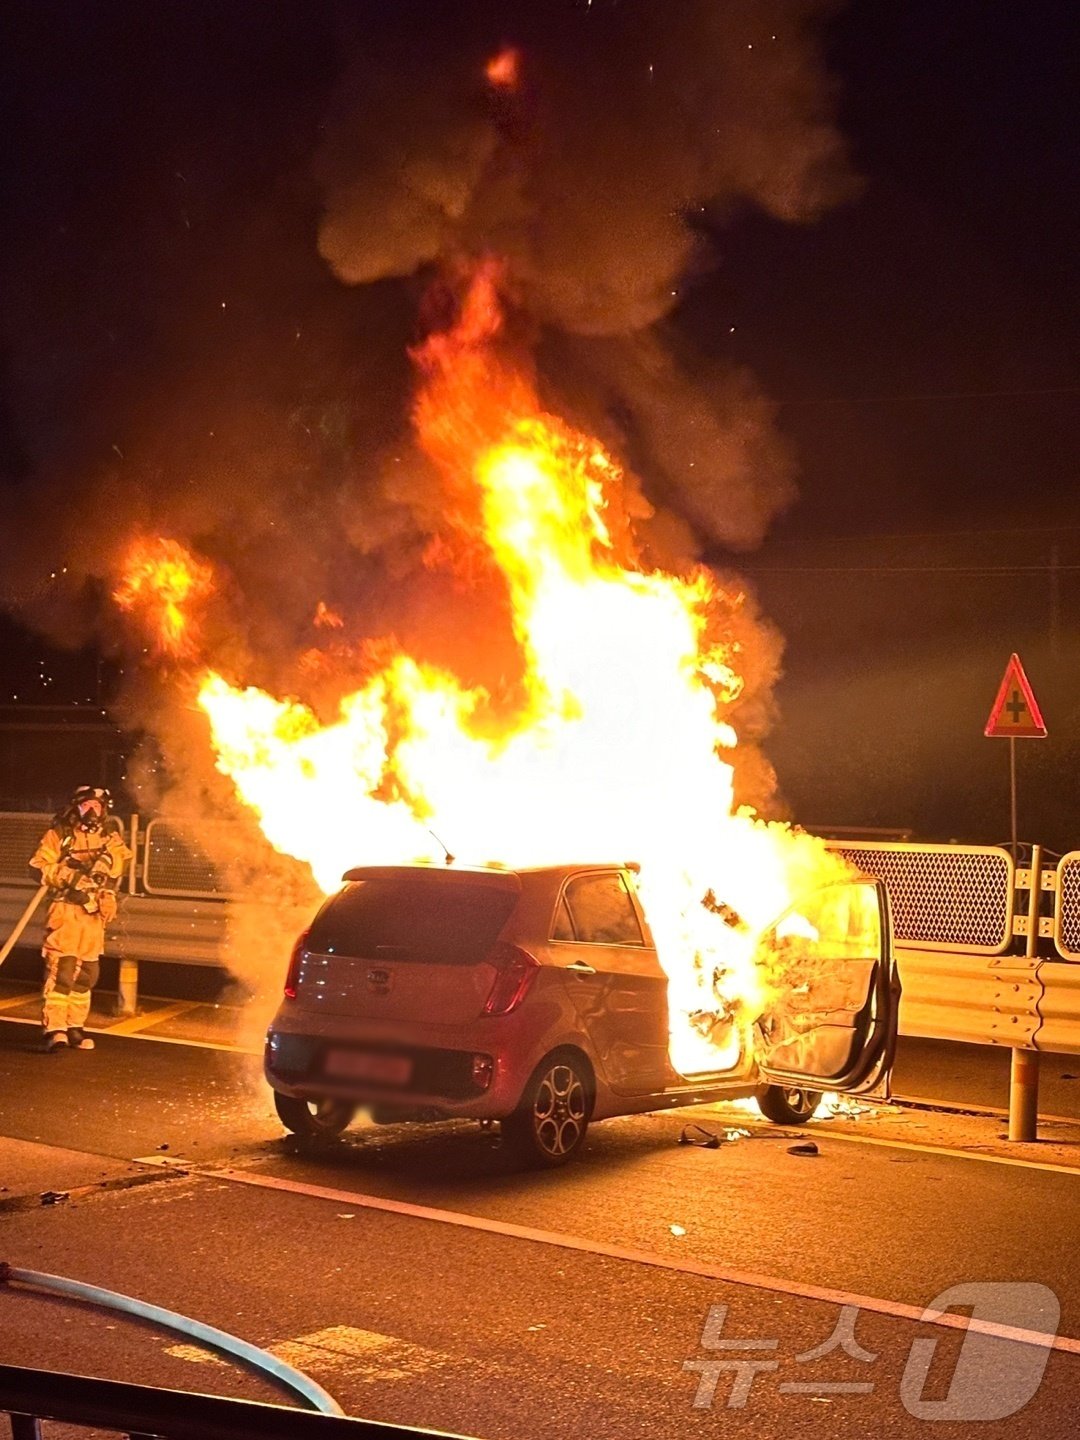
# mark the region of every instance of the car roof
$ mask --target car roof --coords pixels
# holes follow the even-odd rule
[[[358,881],[420,875],[456,876],[485,883],[514,885],[519,876],[564,875],[587,870],[605,870],[638,869],[636,862],[626,861],[584,862],[514,867],[505,867],[496,865],[476,866],[443,865],[419,862],[411,864],[380,866],[362,866],[349,869],[342,876],[343,881]]]

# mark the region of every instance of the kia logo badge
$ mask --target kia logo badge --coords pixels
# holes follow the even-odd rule
[[[387,994],[391,987],[391,973],[388,969],[375,968],[368,970],[366,978],[368,989],[377,994]]]

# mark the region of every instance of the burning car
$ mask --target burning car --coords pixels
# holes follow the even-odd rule
[[[764,1114],[780,1123],[809,1120],[822,1091],[865,1092],[886,1082],[894,1051],[899,991],[893,959],[887,897],[880,883],[862,875],[820,887],[789,908],[757,939],[755,954],[767,980],[761,1012],[721,999],[691,1016],[702,1043],[693,1062],[673,1058],[670,985],[647,921],[634,866],[605,864],[502,869],[411,865],[352,869],[294,946],[282,1001],[268,1032],[264,1064],[279,1116],[288,1129],[305,1137],[339,1135],[362,1107],[383,1123],[468,1118],[500,1122],[504,1138],[530,1163],[557,1167],[578,1152],[592,1120],[756,1094]]]

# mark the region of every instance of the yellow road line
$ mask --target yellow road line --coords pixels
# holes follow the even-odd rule
[[[178,1001],[155,1010],[138,1015],[103,1028],[104,1033],[116,1035],[132,1035],[149,1029],[160,1023],[199,1007],[202,1002]]]
[[[219,1051],[260,1057],[263,1053],[263,1047],[161,1035],[137,1031],[122,1033],[120,1038]],[[33,1020],[14,1016],[4,1016],[2,1023],[7,1024],[32,1025],[40,1029],[42,1023],[37,1019]],[[116,1026],[86,1026],[87,1032],[93,1035],[107,1036],[117,1034]]]
[[[19,994],[0,1001],[0,1011],[16,1008],[24,1004],[34,1000],[40,1000],[40,990],[35,990]]]

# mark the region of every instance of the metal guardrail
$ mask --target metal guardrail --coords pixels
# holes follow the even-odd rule
[[[1063,856],[1057,865],[1053,932],[1054,944],[1059,955],[1066,960],[1080,960],[1080,851],[1072,851]]]
[[[1080,878],[1080,850],[1065,855],[1055,866],[1044,865],[1035,846],[1030,867],[1017,867],[1005,848],[842,839],[826,842],[859,869],[883,879],[889,890],[902,987],[901,1034],[1080,1053]],[[122,1013],[135,1009],[139,960],[223,966],[230,930],[256,931],[264,910],[269,934],[281,930],[281,912],[225,889],[222,856],[243,859],[251,841],[241,826],[226,824],[196,827],[175,820],[153,819],[140,831],[137,817],[132,817],[133,858],[117,922],[110,928],[106,953],[121,960]],[[34,880],[26,862],[53,816],[45,813],[0,811],[0,936],[7,933],[24,908]],[[27,947],[40,944],[44,906],[23,937]]]
[[[410,1440],[468,1440],[459,1434],[346,1417],[338,1417],[275,1405],[98,1379],[74,1374],[0,1365],[0,1412],[10,1415],[13,1440],[41,1440],[40,1419],[127,1433],[134,1440],[288,1440]]]
[[[829,842],[829,848],[845,857],[859,869],[884,881],[888,889],[896,941],[904,946],[963,953],[993,955],[1004,954],[1013,944],[1016,868],[1009,852],[1003,848],[905,843],[865,843]]]
[[[170,898],[223,901],[234,896],[221,878],[219,864],[210,855],[211,850],[220,855],[241,854],[246,840],[242,827],[225,823],[196,825],[169,819],[151,819],[142,829],[137,814],[124,826],[133,854],[124,890]],[[0,812],[0,885],[37,886],[28,861],[55,817],[49,812]]]
[[[231,848],[240,834],[239,827],[222,824],[197,826],[164,819],[152,819],[143,831],[142,888],[150,895],[196,899],[219,900],[230,898],[231,894],[224,883],[204,841],[210,838],[210,831],[223,849]]]
[[[1041,1022],[1035,1041],[1037,1049],[1052,1053],[1080,1053],[1080,966],[1073,962],[1047,959],[1039,964],[1036,973],[1039,991],[1037,1007]]]
[[[12,884],[36,888],[37,882],[29,868],[29,861],[53,818],[49,813],[0,811],[0,884]]]
[[[116,958],[201,965],[220,965],[224,963],[224,951],[230,907],[217,902],[127,894],[121,896],[117,919],[106,933],[106,955]],[[0,884],[0,942],[9,933],[23,911],[33,887]],[[26,949],[40,949],[48,904],[44,901],[19,942]]]
[[[906,1035],[1020,1049],[1035,1049],[1042,1024],[1036,943],[1041,882],[1038,858],[1029,869],[1019,868],[1005,848],[904,843],[833,843],[829,846],[859,868],[884,880],[889,891],[898,967],[902,985],[900,1033]],[[1076,1032],[1070,1047],[1080,1050],[1080,1030]]]
[[[895,951],[901,982],[900,1035],[987,1045],[1014,1047],[1034,1045],[1036,1035],[1042,1036],[1039,1004],[1043,991],[1038,979],[1038,961],[1021,956],[998,957],[909,947],[897,944]],[[1080,1028],[1076,1029],[1071,1048],[1080,1049]]]

